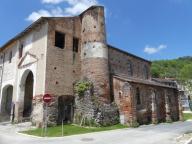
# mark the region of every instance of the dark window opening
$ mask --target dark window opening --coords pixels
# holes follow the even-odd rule
[[[119,98],[123,97],[122,96],[122,92],[119,92]]]
[[[140,105],[141,104],[140,91],[138,87],[136,90],[136,93],[137,105]]]
[[[79,40],[78,38],[73,38],[73,52],[78,52]]]
[[[9,63],[13,62],[12,61],[12,50],[9,54]]]
[[[65,34],[59,32],[55,32],[55,46],[59,48],[64,49],[65,45]]]
[[[145,64],[143,70],[144,75],[144,79],[148,79],[149,77],[149,75],[148,68]]]
[[[19,58],[21,58],[23,54],[23,44],[21,44],[19,48]]]
[[[132,65],[131,61],[128,61],[128,76],[132,76],[133,74]]]

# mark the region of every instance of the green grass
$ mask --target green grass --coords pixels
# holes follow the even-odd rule
[[[83,134],[87,133],[96,132],[112,130],[125,128],[129,128],[126,126],[124,126],[120,124],[118,124],[116,125],[107,127],[103,127],[89,128],[81,127],[73,125],[64,125],[64,136],[74,135],[79,134]],[[47,131],[47,136],[50,137],[58,137],[62,136],[62,126],[58,126],[54,127],[49,127]],[[42,129],[40,128],[36,129],[22,132],[23,133],[36,136],[42,136]]]
[[[191,119],[192,121],[192,114],[190,113],[183,113],[183,117],[185,121],[188,120],[190,120]]]

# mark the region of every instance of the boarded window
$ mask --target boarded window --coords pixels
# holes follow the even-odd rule
[[[21,58],[23,54],[23,44],[21,44],[19,48],[19,58]]]
[[[12,50],[9,54],[9,63],[13,62],[12,61]]]
[[[79,40],[78,38],[73,38],[73,52],[78,52]]]
[[[64,49],[65,45],[65,34],[64,34],[60,32],[55,32],[55,46],[59,48]]]
[[[139,88],[136,88],[136,93],[137,105],[140,105],[141,103],[140,90]]]

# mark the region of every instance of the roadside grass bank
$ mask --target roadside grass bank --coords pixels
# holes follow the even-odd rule
[[[183,113],[183,117],[184,121],[188,120],[192,120],[192,113]]]
[[[81,127],[76,125],[68,124],[66,125],[64,125],[63,130],[63,136],[67,136],[81,134],[96,132],[112,130],[119,129],[128,128],[128,126],[126,126],[119,124],[113,126],[103,127],[92,127],[94,128],[90,127],[91,128],[87,127]],[[50,137],[61,137],[62,135],[62,125],[58,125],[60,126],[50,127],[48,127],[47,130],[47,135],[45,136]],[[25,131],[20,132],[26,134],[30,135],[43,137],[41,136],[43,136],[42,132],[42,128],[38,128],[36,129]]]

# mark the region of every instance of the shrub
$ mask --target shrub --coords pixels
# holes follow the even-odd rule
[[[78,82],[75,86],[75,92],[78,93],[79,96],[83,96],[84,92],[88,90],[92,85],[90,82],[85,81],[82,81]]]

